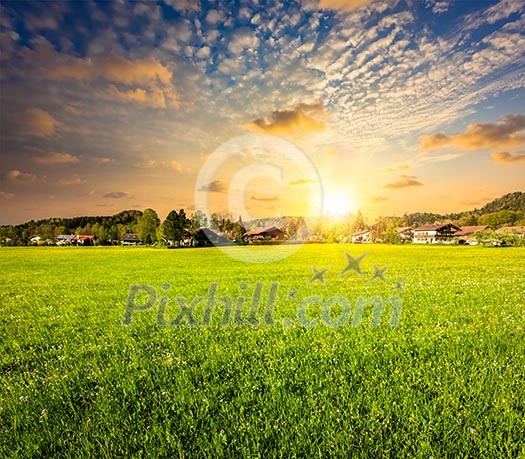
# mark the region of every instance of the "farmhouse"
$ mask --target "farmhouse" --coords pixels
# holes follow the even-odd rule
[[[413,243],[426,243],[433,244],[437,243],[444,244],[448,244],[452,243],[456,232],[457,232],[461,229],[452,223],[445,224],[428,224],[417,227],[413,231],[414,234]]]
[[[140,244],[140,240],[138,234],[132,233],[127,233],[122,236],[122,237],[120,241],[121,245],[125,245],[128,246],[130,245],[135,246]]]
[[[373,241],[372,234],[371,230],[367,229],[369,230],[364,230],[353,234],[352,237],[352,243],[372,243]]]
[[[474,234],[481,231],[484,231],[489,228],[487,224],[482,226],[462,226],[458,232],[456,232],[455,237],[458,238],[458,244],[465,244],[474,245],[478,243],[478,242]]]
[[[94,245],[94,235],[76,235],[72,238],[71,243],[72,245],[83,246],[90,246]]]
[[[41,238],[41,237],[37,235],[30,238],[30,243],[33,244],[38,244],[40,242]]]
[[[402,227],[396,229],[397,234],[399,235],[403,243],[406,242],[412,242],[414,236],[412,227]]]
[[[72,242],[76,235],[72,234],[61,234],[56,237],[56,241],[57,245],[61,246],[66,245],[72,245]]]
[[[282,230],[274,226],[268,226],[264,227],[259,227],[251,230],[245,233],[243,237],[244,241],[251,243],[261,240],[284,240],[285,234]]]

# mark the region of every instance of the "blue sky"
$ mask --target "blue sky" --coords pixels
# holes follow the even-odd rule
[[[175,207],[193,209],[196,177],[205,159],[225,141],[247,132],[283,136],[298,145],[316,165],[328,196],[348,196],[347,211],[360,209],[371,217],[421,210],[441,212],[468,209],[507,192],[523,189],[525,154],[523,105],[525,78],[524,2],[515,0],[485,1],[314,0],[294,2],[197,2],[169,0],[162,2],[3,2],[0,11],[1,154],[0,169],[0,223],[16,223],[33,218],[87,214],[110,214],[126,208],[154,207],[162,216]],[[264,182],[247,191],[255,214],[292,213],[302,192]],[[216,210],[228,212],[226,186],[216,193]],[[228,170],[217,179],[229,184]]]

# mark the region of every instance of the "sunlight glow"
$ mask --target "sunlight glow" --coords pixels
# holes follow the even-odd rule
[[[323,214],[328,215],[340,216],[344,216],[351,212],[355,212],[355,200],[352,194],[347,191],[338,190],[340,191],[327,192],[324,197]]]

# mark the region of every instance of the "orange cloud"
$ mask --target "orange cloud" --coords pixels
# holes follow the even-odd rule
[[[494,124],[469,124],[465,132],[449,135],[442,133],[420,137],[420,149],[426,150],[449,146],[455,146],[470,150],[475,150],[485,148],[510,148],[522,145],[525,145],[525,134],[521,131],[525,131],[525,115],[506,115],[501,118],[499,122]]]
[[[351,11],[358,8],[371,3],[372,0],[320,0],[318,5],[320,9],[321,8],[334,9],[346,11]]]
[[[61,123],[55,119],[47,112],[38,108],[30,108],[26,110],[25,115],[22,119],[22,132],[26,134],[42,137],[49,138],[54,134],[56,127],[61,125]]]
[[[13,193],[0,191],[0,199],[4,200],[11,199],[15,196]]]
[[[419,182],[415,176],[406,175],[402,175],[400,176],[401,180],[385,185],[384,189],[385,188],[390,189],[400,189],[410,187],[414,187],[423,186],[423,183]]]
[[[139,163],[135,164],[135,167],[147,169],[164,168],[170,168],[178,172],[181,172],[183,167],[182,164],[175,160],[169,161],[159,161],[152,159],[146,160]]]
[[[301,103],[294,108],[274,111],[269,116],[255,120],[245,125],[244,128],[250,131],[297,138],[306,136],[313,133],[324,131],[326,126],[324,121],[317,118],[324,118],[326,114],[321,101],[316,103],[310,104]]]
[[[521,162],[525,162],[525,154],[521,153],[514,154],[507,152],[495,152],[493,153],[492,154],[493,162],[498,163],[508,163]]]
[[[108,93],[121,99],[139,103],[155,107],[166,108],[166,99],[163,91],[157,88],[146,90],[139,88],[128,91],[121,91],[113,85],[110,85],[108,89]]]
[[[7,173],[7,179],[13,182],[24,183],[30,183],[34,182],[37,178],[38,177],[34,174],[20,171],[21,170],[12,170]]]
[[[38,164],[47,164],[70,163],[75,163],[79,162],[79,158],[73,155],[66,153],[55,152],[44,155],[38,156],[33,156],[32,161]]]

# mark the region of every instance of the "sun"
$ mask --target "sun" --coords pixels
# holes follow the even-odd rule
[[[344,216],[350,213],[355,211],[355,201],[353,197],[349,192],[343,191],[336,191],[332,192],[327,192],[324,197],[323,214],[327,215]]]

